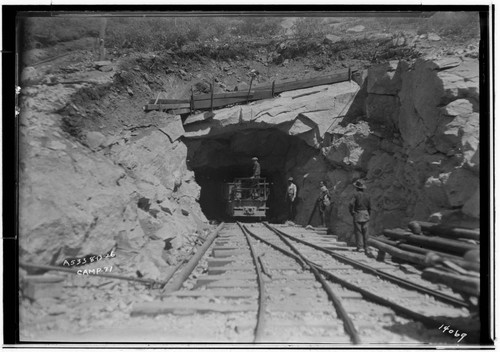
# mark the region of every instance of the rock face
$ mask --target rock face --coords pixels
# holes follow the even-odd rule
[[[19,195],[20,207],[19,239],[21,260],[34,263],[59,265],[65,258],[96,254],[103,254],[113,248],[117,247],[117,257],[113,259],[114,272],[135,277],[137,269],[145,278],[161,279],[166,275],[168,265],[175,265],[178,249],[206,229],[206,220],[198,205],[199,187],[194,181],[194,174],[186,168],[186,146],[177,139],[184,133],[179,117],[167,119],[156,125],[134,126],[118,135],[109,135],[95,131],[87,131],[83,145],[61,131],[61,116],[50,112],[50,99],[58,99],[54,105],[59,104],[71,94],[71,90],[66,91],[63,97],[57,87],[48,87],[38,90],[32,89],[22,99],[20,154],[21,165]]]
[[[60,116],[52,111],[62,109],[77,87],[58,86],[30,87],[23,90],[20,126],[20,260],[45,264],[58,264],[67,257],[104,253],[116,246],[119,252],[114,264],[118,273],[135,274],[137,270],[145,277],[161,279],[176,262],[177,250],[206,228],[206,219],[200,207],[204,189],[208,198],[216,195],[218,186],[224,181],[219,173],[234,177],[237,172],[251,173],[250,156],[260,157],[262,169],[273,182],[271,198],[274,219],[283,220],[286,215],[284,200],[287,178],[292,176],[298,186],[297,223],[318,225],[318,214],[312,214],[319,190],[319,181],[325,181],[334,196],[331,217],[334,233],[348,239],[352,232],[352,219],[346,207],[354,192],[352,181],[361,178],[366,180],[373,210],[370,227],[373,234],[383,227],[404,226],[412,219],[473,224],[479,219],[479,104],[478,61],[473,59],[449,58],[434,61],[417,60],[413,65],[403,62],[391,62],[371,68],[357,76],[359,83],[347,82],[282,93],[279,97],[219,110],[207,119],[202,115],[183,126],[180,118],[150,112],[152,123],[129,125],[115,136],[102,131],[86,131],[81,142],[63,132]]]
[[[333,124],[341,121],[350,109],[354,97],[360,88],[355,82],[343,82],[334,85],[320,86],[282,93],[278,98],[259,101],[246,105],[223,109],[216,112],[214,117],[208,121],[185,126],[186,133],[185,138],[214,138],[219,135],[231,133],[241,130],[272,128],[276,128],[287,134],[299,137],[312,147],[319,148],[322,138],[328,128]]]
[[[331,144],[323,147],[323,153],[329,162],[342,167],[343,177],[347,173],[348,182],[336,192],[336,206],[332,212],[337,233],[348,237],[352,229],[351,220],[344,207],[353,193],[349,182],[359,177],[365,178],[372,201],[373,213],[371,224],[372,233],[376,233],[384,227],[404,226],[412,219],[427,220],[433,214],[446,214],[438,218],[442,221],[449,219],[465,226],[477,224],[479,217],[479,177],[479,162],[478,61],[451,58],[435,61],[418,60],[411,69],[407,63],[392,62],[369,69],[366,84],[367,93],[365,121],[361,121],[351,127],[358,139],[342,136],[334,137]],[[327,172],[334,185],[340,179],[338,170]],[[345,131],[337,128],[341,135]]]
[[[425,220],[437,218],[469,226],[478,222],[479,161],[478,60],[455,58],[447,58],[433,61],[419,60],[412,64],[394,61],[372,67],[358,80],[361,86],[351,82],[287,92],[274,99],[218,110],[212,119],[187,125],[185,135],[189,141],[192,165],[200,165],[201,160],[209,160],[217,165],[233,165],[232,157],[240,158],[254,153],[260,156],[267,156],[262,165],[263,169],[281,169],[281,178],[293,176],[299,187],[296,223],[308,224],[318,193],[319,180],[326,181],[334,196],[331,217],[335,232],[342,237],[350,238],[352,231],[352,219],[346,207],[354,191],[352,182],[360,177],[366,179],[373,206],[371,230],[375,234],[384,227],[404,226],[412,219]],[[309,153],[298,159],[294,153],[280,151],[287,143],[278,142],[285,137],[265,133],[244,135],[246,130],[275,129],[286,135],[301,138],[309,147],[319,150],[321,154]],[[218,160],[209,154],[217,149],[222,157]],[[318,224],[319,218],[316,214],[312,219],[313,224]]]

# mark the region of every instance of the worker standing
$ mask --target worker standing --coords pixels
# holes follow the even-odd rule
[[[368,238],[368,226],[370,218],[371,208],[369,196],[364,192],[366,187],[362,180],[358,180],[353,184],[356,189],[356,191],[349,205],[349,211],[353,217],[354,231],[357,251],[361,252],[364,251],[367,255],[369,254],[367,250],[368,246],[367,242]]]
[[[322,225],[323,227],[327,226],[329,229],[330,221],[331,200],[331,196],[329,191],[323,181],[320,181],[320,194],[318,198],[319,207],[321,218]]]
[[[254,163],[253,166],[253,174],[251,178],[260,178],[261,168],[257,157],[253,157],[252,159]]]
[[[288,211],[288,220],[293,221],[295,216],[295,202],[297,194],[297,188],[293,181],[293,177],[289,177],[288,180],[288,185],[286,198]]]

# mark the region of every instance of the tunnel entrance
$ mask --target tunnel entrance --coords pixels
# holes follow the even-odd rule
[[[261,168],[261,175],[269,183],[270,191],[267,203],[269,208],[266,214],[266,220],[273,222],[284,222],[287,218],[286,190],[288,177],[293,176],[295,169],[300,165],[305,163],[312,156],[317,155],[318,151],[305,143],[302,139],[287,134],[277,129],[261,129],[257,130],[245,130],[209,138],[185,141],[188,148],[188,166],[195,174],[196,182],[201,186],[200,199],[201,208],[208,220],[228,221],[232,219],[226,213],[226,201],[224,197],[224,184],[232,181],[237,177],[251,177],[253,170],[252,156],[258,157]]]

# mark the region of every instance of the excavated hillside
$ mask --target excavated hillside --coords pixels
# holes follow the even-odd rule
[[[260,156],[263,173],[274,184],[270,201],[269,221],[284,221],[286,217],[284,198],[287,177],[294,176],[299,189],[297,223],[306,225],[313,209],[319,181],[325,180],[333,193],[334,203],[332,218],[335,233],[346,240],[351,236],[352,226],[346,205],[353,192],[352,181],[365,178],[374,204],[372,234],[384,227],[403,225],[411,219],[460,222],[462,226],[475,226],[479,217],[478,65],[476,44],[467,44],[465,49],[445,48],[424,36],[401,40],[366,35],[336,56],[336,41],[330,36],[320,42],[318,57],[291,50],[294,44],[286,41],[276,46],[256,45],[253,58],[217,60],[203,56],[191,47],[153,54],[129,54],[105,63],[96,62],[93,54],[80,49],[70,55],[24,69],[21,102],[21,149],[20,219],[21,259],[56,264],[64,258],[87,253],[103,253],[115,246],[129,253],[119,268],[160,280],[176,262],[180,252],[208,228],[208,220],[220,220],[224,217],[219,190],[221,183],[250,173],[252,156]],[[354,81],[281,93],[277,98],[216,110],[211,120],[183,125],[181,117],[157,112],[143,112],[143,105],[161,93],[162,97],[179,98],[207,91],[207,82],[217,82],[216,92],[248,89],[249,71],[258,70],[256,84],[328,74],[344,67],[358,69]],[[397,60],[371,62],[367,59],[375,46],[399,47]],[[320,221],[316,215],[313,225]]]
[[[371,233],[375,235],[384,227],[404,226],[413,219],[477,227],[479,219],[479,81],[478,38],[452,45],[432,33],[402,33],[394,34],[366,32],[358,27],[344,33],[350,40],[329,35],[305,46],[290,39],[235,47],[215,42],[152,53],[109,51],[108,61],[102,62],[80,40],[63,44],[67,54],[45,61],[51,53],[60,53],[60,44],[50,49],[36,49],[26,53],[21,83],[19,217],[20,261],[58,265],[66,258],[105,253],[115,247],[117,257],[108,259],[117,274],[163,280],[184,260],[198,241],[224,216],[220,186],[235,177],[249,177],[253,155],[261,158],[262,174],[272,182],[268,220],[282,223],[286,218],[285,194],[287,177],[293,176],[298,186],[297,224],[307,225],[317,198],[319,181],[325,181],[333,194],[332,230],[341,239],[352,240],[352,219],[346,207],[354,191],[353,180],[365,179],[373,206]],[[274,98],[215,110],[212,118],[187,124],[185,116],[143,111],[143,107],[151,98],[188,98],[193,88],[195,94],[209,92],[209,82],[215,82],[215,92],[248,91],[251,71],[258,73],[253,84],[269,84],[274,81],[322,76],[348,67],[358,71],[352,81],[285,92]],[[320,224],[318,214],[312,217],[312,225]],[[119,321],[125,317],[118,314],[112,318]]]

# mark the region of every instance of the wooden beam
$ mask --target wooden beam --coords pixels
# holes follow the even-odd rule
[[[402,259],[407,262],[409,262],[421,266],[426,266],[425,257],[424,255],[414,253],[406,251],[401,250],[393,246],[388,245],[381,242],[372,238],[368,238],[368,245],[372,246],[380,250],[389,254],[394,257]]]
[[[272,98],[276,94],[286,91],[301,89],[321,85],[331,84],[349,80],[350,74],[350,69],[330,75],[301,80],[297,80],[278,83],[273,82],[272,85],[268,85],[259,87],[252,87],[253,76],[248,92],[233,92],[218,94],[213,94],[213,83],[211,86],[211,93],[197,96],[192,96],[192,99],[164,99],[150,100],[149,104],[145,105],[144,110],[148,111],[155,110],[159,110],[158,104],[161,104],[165,110],[182,109],[189,108],[193,111],[194,110],[212,109],[234,104],[247,103],[250,101]]]
[[[453,239],[460,238],[470,239],[480,241],[480,233],[479,229],[469,229],[450,226],[441,225],[422,221],[415,221],[420,225],[421,229],[432,234],[436,236],[451,238]]]
[[[391,238],[399,239],[403,239],[407,242],[411,244],[416,244],[427,248],[440,250],[440,251],[457,255],[462,256],[469,250],[478,249],[477,245],[466,243],[450,239],[441,238],[435,236],[431,237],[420,235],[415,235],[408,231],[401,229],[387,229],[383,230],[383,234]]]
[[[228,105],[246,103],[247,101],[247,96],[231,98],[225,98],[221,99],[217,98],[217,95],[214,95],[213,106],[211,100],[194,101],[194,110],[208,110],[212,107],[214,108],[223,107]],[[265,99],[271,97],[271,91],[262,91],[258,92],[250,92],[249,101]],[[179,104],[166,104],[162,103],[163,110],[186,109],[190,109],[191,107],[189,103]],[[160,104],[148,104],[143,107],[145,111],[159,110]],[[162,102],[161,98],[158,102]]]
[[[295,80],[280,82],[275,84],[275,95],[285,91],[306,88],[321,85],[338,83],[349,80],[349,70],[344,70],[334,74],[325,76],[306,79],[299,80]],[[269,90],[273,86],[266,85],[264,86],[254,87],[254,90]]]
[[[397,248],[419,254],[426,255],[430,253],[434,253],[441,257],[445,260],[448,260],[454,263],[467,270],[471,270],[479,273],[480,267],[480,263],[467,261],[460,257],[446,253],[423,248],[393,241],[382,238],[377,238],[377,240],[388,245],[393,246]]]
[[[461,275],[437,269],[438,268],[428,268],[423,271],[422,276],[423,280],[424,279],[434,283],[444,284],[452,288],[453,290],[477,297],[480,293],[480,279],[468,276]]]

